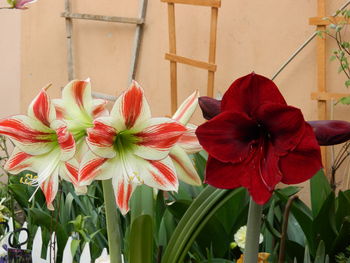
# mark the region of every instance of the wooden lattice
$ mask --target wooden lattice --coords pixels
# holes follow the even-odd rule
[[[218,65],[215,64],[216,54],[217,23],[218,15],[218,9],[221,5],[221,0],[160,0],[168,4],[168,13],[169,35],[169,53],[165,53],[165,59],[170,60],[170,69],[171,91],[171,110],[173,114],[177,108],[177,63],[186,64],[195,67],[204,69],[208,71],[208,78],[207,95],[213,98],[214,90],[214,75]],[[208,62],[201,61],[177,55],[176,50],[176,37],[175,14],[175,4],[184,4],[191,5],[206,6],[211,7],[210,39],[209,46],[209,53]]]

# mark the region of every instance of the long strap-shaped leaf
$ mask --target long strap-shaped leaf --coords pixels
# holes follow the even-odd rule
[[[200,232],[200,231],[220,207],[222,207],[229,199],[245,190],[241,188],[233,190],[222,190],[207,186],[198,196],[187,210],[174,231],[165,251],[162,259],[162,263],[175,263],[182,262],[196,237]]]

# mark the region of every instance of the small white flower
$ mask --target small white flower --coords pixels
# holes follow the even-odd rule
[[[243,226],[235,233],[234,238],[234,239],[237,245],[242,249],[246,248],[245,247],[246,238],[247,226]],[[259,239],[259,243],[260,245],[263,241],[263,236],[264,235],[260,234]]]
[[[110,263],[110,256],[108,255],[104,255],[106,256],[101,256],[95,260],[95,263]]]

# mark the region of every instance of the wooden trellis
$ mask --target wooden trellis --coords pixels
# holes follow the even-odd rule
[[[65,11],[60,15],[65,18],[66,22],[67,53],[68,78],[69,82],[75,78],[74,58],[73,51],[73,19],[80,19],[98,21],[119,23],[130,24],[135,24],[136,28],[132,50],[132,54],[129,73],[128,82],[130,83],[135,77],[137,62],[143,30],[143,25],[145,21],[145,18],[148,0],[140,0],[139,7],[139,13],[137,18],[111,16],[95,15],[91,14],[71,13],[71,0],[65,0]],[[94,97],[102,98],[108,100],[113,101],[117,100],[115,96],[98,93],[93,93]]]
[[[170,60],[170,69],[171,91],[171,110],[173,114],[177,108],[177,63],[186,64],[195,67],[204,69],[208,71],[208,78],[207,95],[213,97],[214,91],[214,75],[218,65],[215,64],[216,54],[217,23],[218,15],[218,9],[221,5],[221,0],[160,0],[168,4],[168,14],[169,36],[169,53],[165,53],[165,59]],[[176,37],[175,14],[175,4],[182,4],[202,6],[206,6],[211,7],[210,39],[209,46],[209,53],[208,62],[201,61],[177,55],[176,50]]]
[[[317,90],[318,91],[311,94],[311,99],[317,100],[318,108],[318,119],[323,120],[327,119],[327,101],[338,100],[343,97],[349,96],[350,94],[340,93],[331,93],[327,91],[326,82],[326,61],[327,57],[326,48],[326,39],[318,37],[317,40]],[[345,21],[343,17],[330,17],[330,19],[324,19],[326,16],[325,0],[318,0],[317,5],[317,17],[313,17],[309,19],[309,24],[316,26],[318,31],[325,31],[327,26],[333,21],[342,22],[340,21]],[[324,167],[327,168],[327,153],[325,147],[321,147],[322,156]]]

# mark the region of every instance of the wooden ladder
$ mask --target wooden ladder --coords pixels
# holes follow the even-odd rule
[[[75,79],[74,55],[73,50],[73,19],[81,19],[99,21],[130,24],[135,24],[136,28],[132,50],[131,60],[128,79],[129,84],[135,77],[137,67],[137,63],[143,30],[143,26],[145,22],[145,18],[148,0],[139,0],[139,13],[137,18],[111,16],[95,15],[91,14],[71,13],[71,0],[65,0],[65,11],[60,15],[65,18],[66,22],[67,53],[67,54],[68,81]],[[93,95],[94,97],[113,101],[117,100],[115,96],[99,93],[94,92]]]
[[[218,9],[221,5],[221,0],[161,0],[162,2],[166,2],[168,5],[168,15],[169,37],[169,53],[165,53],[165,59],[170,60],[170,70],[171,92],[171,109],[172,113],[175,113],[177,106],[177,63],[187,64],[187,65],[195,67],[204,69],[208,71],[208,78],[207,95],[213,98],[214,90],[214,75],[218,65],[215,64],[216,52],[217,26],[218,13]],[[175,15],[175,4],[182,4],[202,6],[206,6],[211,7],[210,39],[209,46],[209,55],[208,62],[200,61],[189,58],[184,57],[176,54],[176,38]]]
[[[318,108],[318,119],[323,120],[327,119],[327,101],[339,100],[340,98],[349,96],[350,94],[342,93],[332,93],[327,91],[326,82],[326,61],[327,57],[326,48],[326,38],[318,37],[316,46],[317,54],[317,92],[313,92],[311,95],[311,100],[317,100]],[[336,22],[345,21],[343,17],[329,17],[332,19],[324,19],[326,16],[325,0],[317,0],[317,17],[313,17],[309,19],[309,24],[315,26],[318,31],[325,31],[327,26],[333,21],[338,21]],[[326,147],[321,147],[322,159],[326,172],[328,167],[327,160],[327,152]]]

